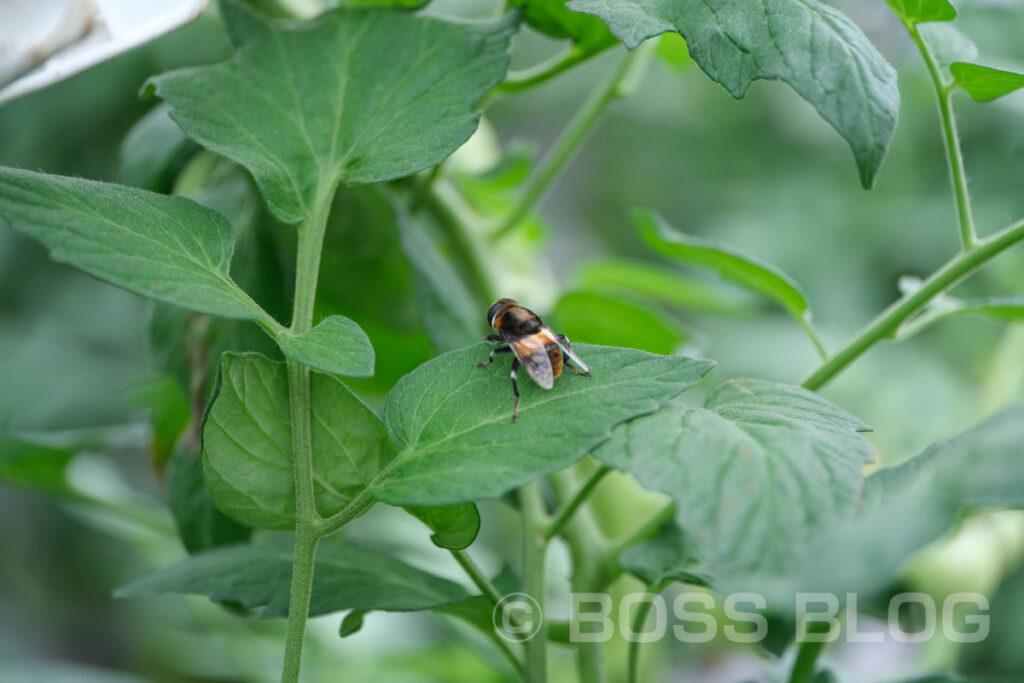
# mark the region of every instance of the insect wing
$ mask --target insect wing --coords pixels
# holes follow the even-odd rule
[[[572,350],[567,338],[556,335],[549,329],[545,328],[544,333],[551,338],[554,343],[558,346],[564,356],[578,368],[586,373],[590,372],[588,367]]]
[[[544,339],[538,335],[533,335],[521,339],[509,342],[514,354],[526,370],[531,379],[539,386],[545,389],[552,389],[554,381],[553,370]]]

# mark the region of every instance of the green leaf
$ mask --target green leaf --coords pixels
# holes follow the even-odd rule
[[[507,45],[513,26],[509,17],[492,23],[456,23],[429,17],[382,10],[336,9],[308,22],[272,22],[234,1],[220,5],[230,34],[238,50],[227,63],[172,72],[152,79],[148,86],[172,106],[172,116],[191,138],[245,166],[253,175],[272,214],[290,224],[309,216],[312,210],[337,183],[371,183],[405,176],[440,162],[467,139],[476,127],[479,115],[472,110],[476,102],[506,75]]]
[[[431,537],[432,542],[439,547],[447,549],[460,550],[469,547],[475,539],[479,531],[481,520],[476,506],[472,502],[458,505],[439,507],[409,507],[405,509],[418,518],[434,532]]]
[[[758,79],[778,79],[787,83],[819,112],[851,146],[864,188],[872,186],[885,156],[897,120],[899,101],[895,72],[855,24],[836,9],[815,0],[766,0],[756,3],[686,0],[667,2],[660,0],[573,0],[566,5],[571,10],[598,15],[630,50],[647,38],[675,30],[685,38],[691,56],[711,79],[721,84],[735,98],[743,97],[751,83]]]
[[[285,363],[273,362],[257,354],[224,353],[221,363],[220,384],[203,427],[203,471],[207,485],[219,509],[247,526],[286,529],[294,527],[295,501],[292,461],[288,383]],[[337,512],[358,495],[392,458],[394,453],[380,419],[338,379],[314,372],[311,381],[313,479],[318,512],[325,517]]]
[[[474,364],[486,360],[491,345],[479,344],[434,358],[403,378],[388,395],[384,412],[389,434],[402,452],[371,488],[372,496],[396,505],[448,505],[498,496],[545,473],[561,469],[578,460],[609,436],[614,425],[652,411],[694,384],[713,367],[713,363],[679,356],[659,356],[635,350],[575,344],[574,349],[594,373],[589,378],[567,371],[548,392],[533,384],[523,370],[518,374],[522,398],[518,423],[511,423],[513,400],[508,371],[511,360],[507,354],[496,358],[494,365],[481,369]]]
[[[974,100],[981,102],[991,101],[1024,87],[1024,74],[999,69],[980,65],[961,62],[955,62],[950,65],[950,69],[957,85],[964,89]]]
[[[725,314],[736,314],[748,309],[741,299],[678,272],[651,263],[623,260],[602,260],[585,263],[575,274],[574,279],[580,289],[610,293],[630,293],[686,310]]]
[[[611,296],[585,291],[576,291],[564,294],[558,301],[551,317],[558,332],[572,339],[583,338],[595,343],[636,348],[655,353],[667,354],[675,351],[686,339],[685,335],[667,320],[656,310],[642,303],[635,303]]]
[[[219,548],[195,555],[153,573],[117,590],[114,596],[123,598],[166,593],[179,593],[204,595],[216,601],[239,604],[265,617],[285,616],[288,609],[293,550],[289,543],[262,543]],[[318,550],[314,572],[310,617],[348,609],[360,610],[417,611],[469,597],[467,591],[458,584],[417,569],[383,553],[351,544],[323,543]]]
[[[198,454],[192,453],[182,442],[171,455],[168,483],[168,505],[175,520],[179,536],[185,549],[191,554],[219,546],[243,542],[251,536],[251,529],[239,524],[216,508],[212,497],[205,484]]]
[[[770,265],[759,261],[728,246],[690,236],[675,229],[656,213],[636,211],[633,215],[634,221],[640,229],[645,241],[658,252],[674,259],[707,267],[729,281],[774,301],[784,308],[809,332],[811,313],[805,296],[794,281],[781,271]]]
[[[691,539],[674,523],[670,522],[662,526],[655,538],[629,547],[619,555],[619,564],[624,570],[638,576],[648,587],[659,587],[668,581],[677,581],[695,585],[706,586],[710,585],[711,580],[699,558],[699,550]]]
[[[701,558],[713,575],[764,571],[790,566],[793,548],[799,548],[839,519],[850,516],[858,503],[862,483],[861,468],[874,457],[873,446],[858,433],[868,429],[863,423],[812,392],[793,386],[761,380],[729,380],[710,392],[702,409],[672,403],[656,413],[631,421],[617,428],[611,440],[595,451],[594,456],[608,465],[633,474],[644,487],[667,494],[676,501],[678,523],[699,549]]]
[[[723,590],[737,589],[761,591],[779,608],[792,611],[794,591],[821,591],[842,595],[851,591],[866,596],[892,585],[901,566],[916,551],[947,533],[965,511],[983,508],[1024,507],[1024,403],[1017,402],[977,426],[949,440],[932,445],[921,454],[896,467],[882,469],[866,479],[860,508],[825,534],[793,552],[789,566],[774,574],[769,573],[738,584],[715,586]]]
[[[55,261],[69,264],[129,291],[204,313],[234,318],[257,319],[263,312],[231,279],[228,273],[235,235],[224,217],[189,200],[116,185],[0,167],[0,214],[16,229],[44,243]]]
[[[418,220],[399,207],[395,207],[396,219],[401,237],[403,251],[415,270],[416,276],[416,300],[423,324],[435,349],[441,353],[459,348],[479,339],[480,313],[481,305],[469,291],[451,262],[444,257]]]
[[[592,55],[616,43],[616,38],[599,18],[566,10],[565,0],[509,0],[508,4],[509,8],[522,8],[524,22],[541,33],[557,39],[568,39],[573,41],[582,55]]]
[[[365,617],[368,612],[365,610],[351,610],[343,619],[339,628],[339,637],[344,638],[351,636],[360,630],[364,623]]]
[[[903,21],[913,24],[929,22],[944,22],[954,20],[957,15],[956,9],[952,6],[948,0],[885,0],[891,8]]]
[[[138,121],[131,129],[121,145],[121,158],[120,175],[123,182],[129,185],[158,192],[169,192],[178,172],[195,147],[169,115],[169,107],[161,105],[155,107]]]
[[[374,350],[365,332],[353,321],[343,316],[333,315],[323,320],[311,329],[300,335],[282,334],[277,341],[285,356],[322,372],[351,377],[368,377],[373,375],[374,361]]]
[[[64,473],[66,468],[77,449],[39,444],[24,439],[0,434],[0,481],[19,486],[36,489],[50,493],[66,494],[72,492]]]

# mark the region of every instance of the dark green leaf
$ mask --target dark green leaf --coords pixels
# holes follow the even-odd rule
[[[637,348],[655,353],[669,354],[675,351],[687,337],[656,310],[642,303],[635,303],[612,296],[583,291],[565,293],[557,303],[551,318],[558,332],[572,339],[582,338],[594,343]]]
[[[170,374],[163,374],[130,392],[127,402],[134,406],[148,409],[150,413],[150,422],[153,435],[152,442],[152,463],[161,473],[167,464],[178,441],[192,418],[188,397],[178,382]]]
[[[511,358],[500,355],[493,365],[482,369],[474,364],[486,360],[490,345],[479,344],[434,358],[401,380],[387,397],[385,413],[389,434],[402,452],[370,490],[380,500],[402,505],[446,505],[495,497],[542,474],[568,466],[608,437],[615,424],[653,411],[695,383],[713,367],[713,363],[677,356],[658,356],[636,350],[574,344],[577,354],[588,364],[594,376],[582,377],[567,370],[549,392],[533,384],[523,370],[519,374],[522,397],[518,423],[511,423],[513,400],[508,371]]]
[[[631,293],[686,310],[727,314],[740,313],[748,308],[741,299],[678,272],[650,263],[622,260],[604,260],[585,263],[576,273],[574,278],[581,289],[613,293]]]
[[[957,85],[961,86],[975,101],[986,102],[991,101],[1024,87],[1024,74],[999,69],[980,65],[961,62],[954,62],[949,66]]]
[[[201,312],[233,318],[258,319],[261,309],[231,279],[228,273],[235,235],[224,217],[189,200],[116,185],[0,167],[0,214],[15,228],[44,243],[55,261],[68,263],[92,275],[133,292]]]
[[[159,570],[116,591],[117,598],[166,593],[180,593],[204,595],[216,601],[236,603],[267,617],[284,616],[288,609],[292,563],[292,546],[285,543],[264,543],[219,548],[189,557],[173,565]],[[469,597],[467,591],[457,584],[412,567],[386,554],[350,544],[323,543],[317,554],[310,611],[313,616],[349,609],[360,610],[417,611]]]
[[[854,23],[838,10],[815,0],[767,0],[754,4],[735,2],[684,0],[669,3],[662,0],[573,0],[566,5],[572,10],[598,15],[630,50],[646,39],[672,30],[684,36],[691,56],[707,75],[740,99],[755,79],[776,79],[784,81],[813,106],[851,146],[864,188],[872,186],[886,153],[896,122],[900,103],[895,72]]]
[[[158,192],[169,192],[172,186],[175,176],[195,146],[169,116],[169,107],[162,105],[155,107],[138,121],[129,132],[121,146],[121,160],[120,177],[125,184]]]
[[[51,493],[69,493],[71,489],[65,477],[65,470],[76,449],[38,444],[11,436],[0,435],[0,480],[14,485],[37,489]]]
[[[931,22],[941,22],[950,21],[957,17],[957,12],[948,0],[886,0],[887,3],[902,20],[912,24]]]
[[[672,403],[656,413],[627,423],[616,429],[612,439],[595,451],[595,457],[611,466],[633,474],[643,486],[667,494],[676,501],[679,524],[696,545],[711,574],[765,571],[791,565],[793,548],[799,548],[840,519],[850,516],[858,504],[862,484],[861,467],[875,456],[873,448],[859,433],[868,429],[863,423],[812,392],[794,386],[759,380],[729,380],[710,392],[702,409]]]
[[[285,356],[322,372],[351,377],[372,377],[374,364],[374,350],[365,332],[353,321],[343,316],[335,315],[325,319],[308,331],[300,335],[282,334],[278,339],[278,343]]]
[[[401,236],[402,246],[406,256],[416,272],[416,299],[424,326],[436,350],[442,352],[462,347],[480,338],[480,305],[471,294],[449,260],[444,257],[418,220],[400,208],[396,208],[396,218]]]
[[[362,628],[367,611],[365,610],[351,610],[343,619],[339,628],[339,637],[345,638],[354,634]]]
[[[525,23],[540,32],[553,38],[572,40],[583,55],[591,55],[616,43],[616,38],[599,18],[570,11],[566,8],[564,0],[508,0],[509,7],[522,9]]]
[[[695,545],[675,523],[671,522],[662,527],[657,537],[630,547],[619,555],[619,564],[623,569],[637,576],[649,587],[658,587],[667,581],[677,581],[690,584],[705,586],[710,585],[710,579],[699,558],[699,550]]]
[[[479,532],[481,520],[475,504],[467,503],[458,505],[439,507],[409,507],[405,509],[418,518],[434,532],[431,537],[432,542],[439,547],[447,549],[459,550],[464,549],[471,545]]]
[[[244,165],[253,175],[271,212],[283,222],[301,221],[336,183],[369,183],[405,176],[440,162],[466,140],[477,126],[478,115],[471,110],[477,101],[504,77],[508,59],[506,51],[513,24],[507,19],[485,24],[455,23],[429,17],[380,10],[336,9],[306,23],[271,22],[236,2],[226,2],[220,7],[238,52],[225,64],[177,71],[154,78],[150,86],[173,107],[172,116],[194,140]]]
[[[294,525],[295,504],[288,382],[285,364],[273,362],[260,355],[225,353],[222,357],[219,389],[203,427],[203,472],[210,491],[219,509],[248,526],[287,529]],[[380,419],[335,377],[313,372],[311,382],[313,475],[317,509],[325,517],[339,511],[366,487],[395,454]]]
[[[675,229],[656,213],[634,212],[634,219],[647,243],[661,254],[684,262],[696,264],[709,268],[728,280],[774,301],[784,308],[803,325],[809,324],[811,316],[806,298],[795,282],[773,266],[761,262],[730,247],[690,236]]]
[[[190,453],[183,442],[172,454],[168,482],[168,505],[175,520],[179,536],[185,549],[191,554],[219,546],[243,542],[250,537],[251,529],[239,524],[217,509],[204,481],[198,454]]]

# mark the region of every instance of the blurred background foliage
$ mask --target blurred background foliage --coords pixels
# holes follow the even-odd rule
[[[722,281],[657,256],[629,220],[632,207],[653,207],[679,229],[741,250],[788,273],[804,290],[825,345],[833,349],[897,296],[899,277],[927,275],[957,249],[955,220],[931,87],[918,54],[883,2],[840,2],[899,71],[902,100],[899,125],[876,189],[864,192],[844,142],[793,91],[761,81],[739,102],[689,64],[682,42],[664,38],[635,91],[611,107],[599,128],[538,207],[506,241],[478,248],[478,264],[451,259],[463,250],[445,226],[443,211],[425,210],[419,221],[393,214],[386,192],[416,193],[416,182],[340,191],[327,235],[316,316],[344,313],[366,329],[377,352],[377,375],[351,384],[374,406],[404,373],[439,352],[484,335],[488,296],[516,296],[573,339],[709,357],[719,362],[713,383],[738,375],[799,383],[819,362],[814,347],[786,311]],[[189,476],[165,465],[172,457],[187,467],[190,456],[171,452],[210,385],[212,361],[224,347],[275,351],[254,326],[156,306],[47,259],[42,247],[2,226],[0,230],[0,359],[0,485],[0,680],[272,680],[278,667],[283,623],[238,618],[201,598],[112,601],[111,589],[182,553],[164,502],[167,478]],[[240,238],[232,273],[267,310],[286,319],[295,236],[264,211],[244,171],[187,143],[158,105],[136,96],[146,77],[181,66],[219,61],[231,52],[214,9],[195,23],[92,70],[0,108],[0,164],[134,184],[192,197],[228,215]],[[977,316],[959,316],[939,323],[907,342],[879,345],[826,388],[824,394],[871,425],[882,465],[891,465],[972,424],[1024,391],[1024,328]],[[880,681],[942,667],[1023,681],[1024,519],[1018,512],[970,517],[951,537],[921,553],[904,571],[905,585],[935,595],[978,589],[993,599],[992,636],[983,643],[958,649],[948,642],[835,647],[825,658],[852,681]],[[513,205],[519,184],[616,57],[606,53],[531,91],[492,98],[478,134],[443,166],[436,184],[447,205],[481,233]],[[374,614],[355,638],[339,639],[337,615],[313,621],[307,673],[310,680],[423,681],[502,681],[463,624],[437,616]],[[1024,213],[1024,92],[984,106],[959,96],[957,108],[979,229],[985,234]],[[652,644],[644,660],[667,680],[739,681],[772,676],[774,664],[750,649]],[[1016,1],[962,1],[958,25],[993,63],[1024,64],[1024,12]],[[458,569],[432,547],[415,520],[380,505],[347,533],[460,581]],[[484,529],[474,549],[487,569],[498,571],[519,549],[510,513],[494,501],[483,505]],[[956,291],[958,295],[1024,295],[1024,254],[1017,248]],[[539,63],[562,48],[553,38],[526,29],[514,41],[513,70]],[[432,13],[492,17],[501,4],[471,0],[437,0]],[[595,505],[612,527],[622,506],[641,502],[599,491]],[[480,269],[488,272],[500,292],[479,291]],[[198,533],[233,534],[215,521]],[[561,653],[553,666],[570,671],[569,654]],[[566,568],[569,559],[556,548],[553,566]],[[438,296],[454,304],[439,312]]]

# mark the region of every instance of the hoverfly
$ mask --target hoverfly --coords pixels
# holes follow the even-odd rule
[[[514,356],[510,373],[515,399],[512,421],[516,423],[520,399],[516,371],[520,366],[524,367],[532,380],[543,389],[551,389],[555,378],[559,377],[563,368],[563,363],[576,373],[587,376],[592,375],[587,366],[572,350],[568,339],[563,335],[557,335],[534,313],[513,299],[503,298],[496,301],[488,310],[488,322],[499,334],[488,334],[483,340],[507,344],[495,348],[490,352],[487,363],[476,363],[477,367],[486,367],[493,363],[495,354],[512,352]]]

